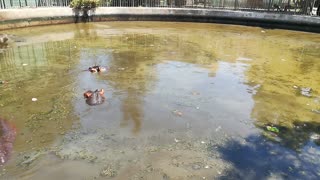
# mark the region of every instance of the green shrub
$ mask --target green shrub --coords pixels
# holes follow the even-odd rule
[[[89,9],[96,8],[98,5],[100,0],[72,0],[71,4],[70,2],[70,7],[76,9]]]

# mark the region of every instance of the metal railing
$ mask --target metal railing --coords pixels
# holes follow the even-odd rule
[[[220,9],[240,10],[247,11],[259,11],[274,12],[290,14],[294,14],[311,15],[312,8],[315,4],[320,2],[320,0],[100,0],[100,7],[153,7],[176,8],[197,8]],[[67,7],[72,0],[0,0],[0,9],[7,9],[29,7]]]

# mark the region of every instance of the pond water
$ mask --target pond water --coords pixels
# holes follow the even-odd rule
[[[1,179],[202,179],[320,179],[320,34],[229,25],[186,23],[143,22],[108,22],[104,23],[72,24],[18,29],[5,32],[14,36],[8,46],[0,51],[0,106],[1,128],[0,151],[6,149],[8,160],[0,168]],[[86,90],[105,89],[105,103],[95,106],[87,105],[83,95]],[[90,73],[87,68],[94,65],[106,66],[108,71],[99,73]],[[12,137],[8,143],[8,132]],[[13,148],[8,147],[13,143]]]

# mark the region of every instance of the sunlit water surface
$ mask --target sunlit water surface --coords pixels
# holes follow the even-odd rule
[[[19,29],[5,32],[19,37],[23,41],[10,43],[8,48],[0,51],[0,80],[8,81],[8,84],[0,84],[0,117],[15,125],[17,130],[17,135],[10,159],[0,170],[3,179],[143,179],[265,179],[269,178],[282,179],[320,179],[320,139],[316,139],[320,133],[320,34],[225,25],[186,23],[140,22],[109,22],[105,23],[75,24]],[[106,102],[98,106],[90,106],[86,104],[83,95],[86,90],[105,89]],[[85,70],[92,65],[101,65],[109,68],[105,73],[93,74]],[[301,88],[311,87],[310,98],[301,94]],[[280,132],[269,132],[267,126],[276,127]],[[31,98],[38,98],[34,103]]]

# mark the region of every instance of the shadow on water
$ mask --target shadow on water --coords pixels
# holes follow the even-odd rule
[[[283,127],[279,127],[280,133],[277,135],[264,129],[263,135],[252,135],[246,138],[244,142],[242,142],[235,140],[231,140],[217,150],[221,153],[223,159],[231,163],[234,167],[224,172],[225,175],[220,177],[220,179],[266,179],[270,178],[279,179],[318,179],[320,175],[320,164],[319,160],[320,156],[320,144],[319,139],[313,139],[312,136],[320,132],[320,123],[296,123],[295,128],[291,129]]]

